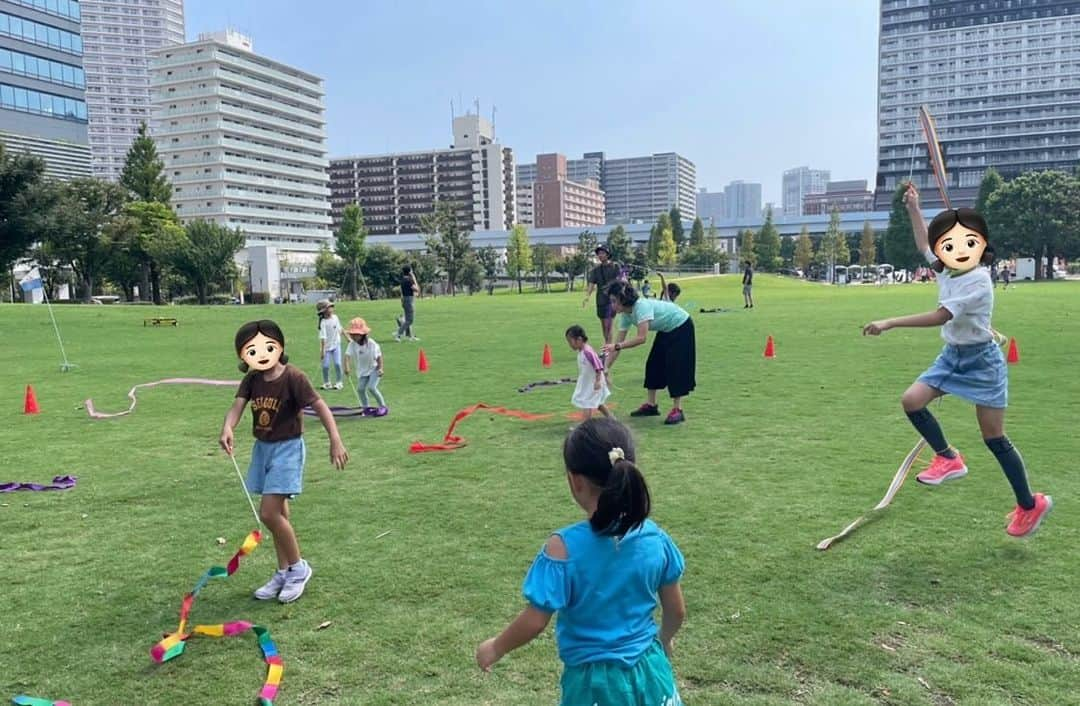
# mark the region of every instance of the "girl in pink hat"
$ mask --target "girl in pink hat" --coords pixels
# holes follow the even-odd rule
[[[356,370],[357,390],[364,416],[384,417],[388,412],[383,395],[377,388],[384,371],[381,347],[369,335],[371,330],[363,318],[354,318],[349,323],[346,333],[350,340],[346,350],[344,365],[346,375],[350,374],[350,364]],[[368,407],[368,396],[369,392],[378,406]]]

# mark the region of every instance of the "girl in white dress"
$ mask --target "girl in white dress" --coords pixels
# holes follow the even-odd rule
[[[576,387],[572,397],[572,404],[585,411],[585,419],[591,418],[594,410],[598,410],[606,417],[613,416],[604,404],[610,395],[605,374],[604,364],[589,344],[587,334],[581,326],[573,325],[566,332],[566,339],[570,347],[578,353],[578,375]]]

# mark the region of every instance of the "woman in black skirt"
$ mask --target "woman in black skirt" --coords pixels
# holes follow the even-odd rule
[[[696,347],[693,320],[686,311],[672,302],[641,297],[628,282],[615,282],[608,290],[615,311],[620,314],[617,321],[619,331],[616,343],[603,346],[609,370],[614,364],[622,350],[643,345],[650,330],[656,332],[646,364],[644,386],[648,392],[648,401],[629,415],[634,417],[659,416],[660,412],[657,403],[657,391],[666,388],[674,401],[664,424],[677,424],[686,420],[681,405],[682,398],[695,389]],[[628,339],[631,328],[636,328],[636,335]]]

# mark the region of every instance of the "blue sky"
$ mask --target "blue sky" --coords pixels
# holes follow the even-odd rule
[[[188,37],[230,26],[254,37],[255,51],[326,78],[330,156],[425,149],[450,144],[450,103],[480,101],[482,115],[495,107],[498,140],[513,148],[518,162],[532,161],[536,153],[559,151],[572,158],[597,149],[616,157],[677,150],[697,164],[698,185],[715,191],[735,178],[763,183],[764,200],[779,202],[782,170],[801,165],[831,169],[833,179],[874,179],[878,3],[871,0],[455,0],[186,0]]]

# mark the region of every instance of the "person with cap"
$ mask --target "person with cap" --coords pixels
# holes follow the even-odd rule
[[[339,390],[343,388],[341,349],[340,345],[342,329],[340,321],[334,312],[334,303],[327,299],[320,299],[316,305],[318,320],[318,324],[323,382],[322,389],[326,390],[333,389]],[[331,384],[329,371],[332,361],[335,369],[336,383]]]
[[[357,384],[357,393],[365,416],[382,417],[388,413],[384,397],[378,389],[378,385],[384,372],[382,351],[380,346],[369,336],[370,328],[363,318],[353,318],[345,332],[350,340],[345,352],[345,374],[349,376],[350,366],[355,369]],[[373,408],[368,405],[368,396],[369,392],[378,406]]]
[[[587,278],[588,286],[582,307],[586,306],[594,290],[596,291],[596,308],[597,316],[601,321],[605,344],[610,343],[612,339],[612,325],[614,313],[608,291],[609,286],[621,278],[621,267],[610,259],[610,251],[607,245],[601,244],[596,247],[594,252],[599,263],[589,273]]]

